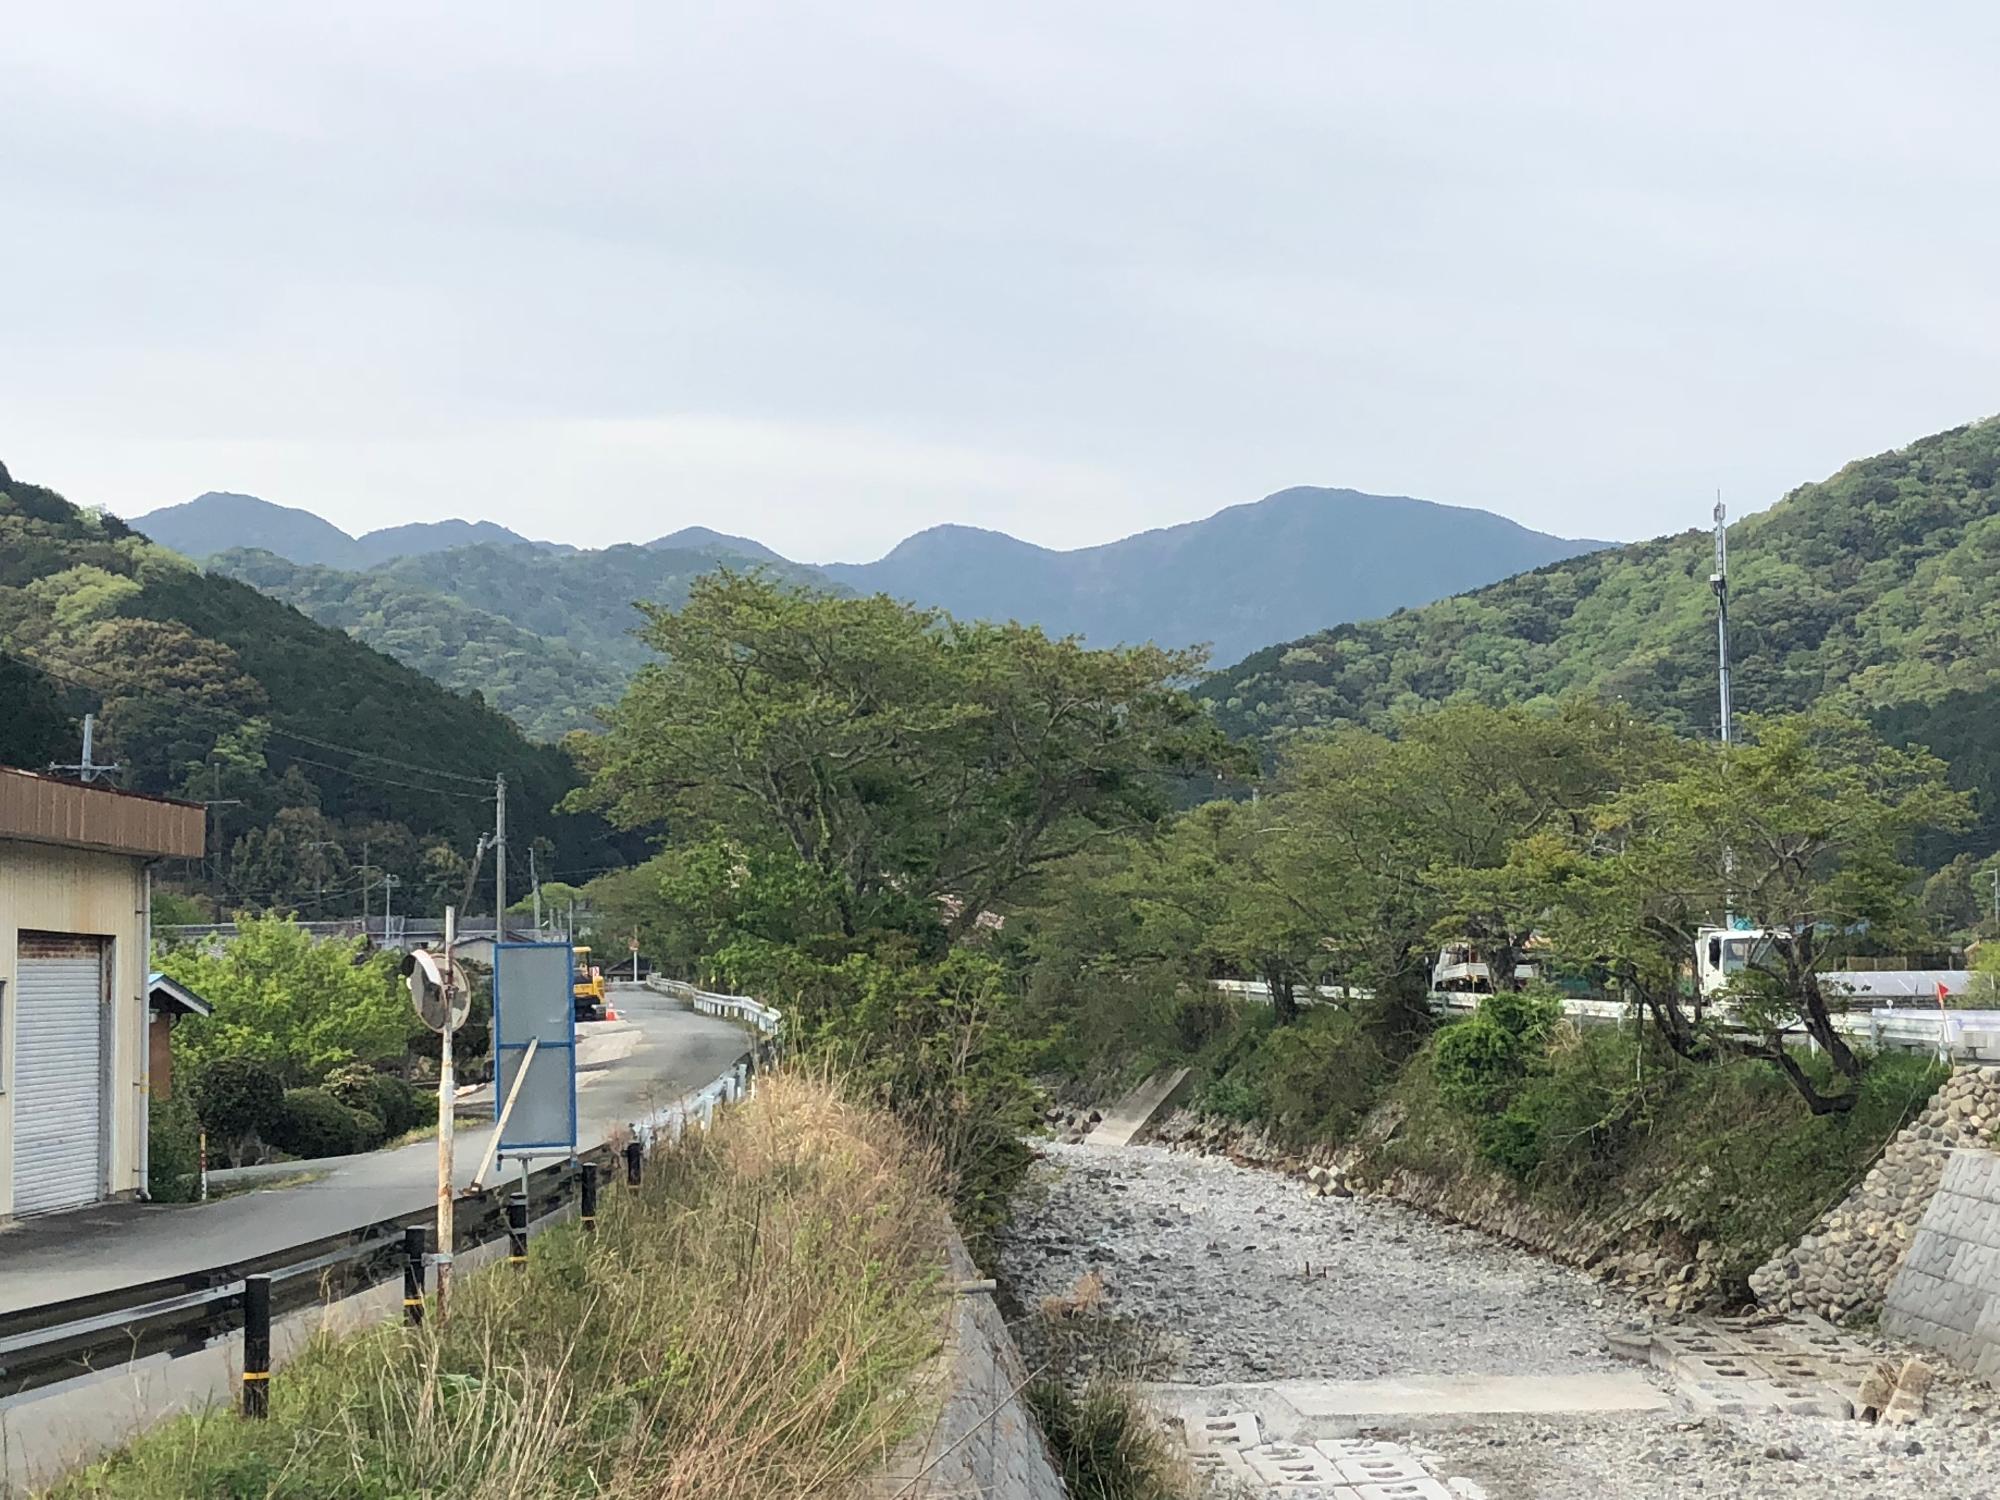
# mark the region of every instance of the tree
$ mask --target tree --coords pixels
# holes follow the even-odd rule
[[[332,1069],[349,1062],[376,1062],[400,1057],[410,1025],[410,1007],[390,955],[369,952],[364,941],[317,941],[294,922],[281,918],[242,918],[236,936],[219,950],[184,947],[164,955],[162,969],[206,999],[215,1012],[198,1026],[175,1028],[175,1053],[197,1069],[211,1059],[226,1056],[258,1059],[276,1069],[287,1086],[315,1085]]]
[[[666,826],[678,844],[721,838],[742,849],[783,850],[830,893],[842,935],[940,920],[957,937],[1028,880],[1097,837],[1156,821],[1168,810],[1167,776],[1235,764],[1220,735],[1178,684],[1197,670],[1199,655],[1142,647],[1100,652],[1020,626],[967,625],[881,597],[852,599],[725,572],[698,579],[681,609],[646,606],[645,640],[659,653],[610,713],[610,734],[581,747],[594,776],[582,803],[604,808],[624,827]]]
[[[1920,934],[1916,871],[1902,857],[1917,833],[1955,826],[1968,816],[1967,798],[1947,787],[1943,764],[1924,751],[1886,747],[1863,722],[1829,713],[1746,720],[1743,743],[1694,747],[1674,772],[1610,798],[1585,838],[1566,853],[1565,898],[1552,914],[1551,940],[1574,958],[1604,963],[1676,1052],[1692,1058],[1731,1052],[1765,1059],[1786,1076],[1815,1114],[1850,1109],[1867,1063],[1835,1028],[1827,966],[1845,954],[1896,949]],[[1726,1019],[1689,980],[1700,928],[1721,924],[1725,916],[1774,935],[1728,987]],[[1831,1089],[1813,1078],[1786,1042],[1792,1031],[1801,1030],[1828,1058],[1837,1081]]]

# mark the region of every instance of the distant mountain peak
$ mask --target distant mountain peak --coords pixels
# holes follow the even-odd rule
[[[648,550],[677,550],[734,554],[741,557],[770,562],[786,562],[780,554],[752,539],[719,532],[705,526],[695,525],[681,528],[644,544]]]

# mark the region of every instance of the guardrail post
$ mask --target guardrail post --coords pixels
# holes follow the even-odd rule
[[[596,1228],[598,1197],[598,1169],[596,1163],[586,1162],[581,1165],[580,1222],[585,1233],[594,1233]]]
[[[410,1225],[405,1228],[404,1245],[404,1302],[406,1321],[412,1326],[421,1326],[424,1316],[423,1301],[425,1286],[425,1254],[426,1232],[422,1225]]]
[[[634,1141],[627,1144],[624,1149],[627,1180],[628,1185],[637,1188],[641,1183],[642,1177],[643,1147],[640,1142]]]
[[[245,1418],[262,1419],[268,1416],[270,1365],[270,1276],[252,1275],[245,1278],[243,1297],[244,1317],[244,1346],[241,1401],[241,1412]]]
[[[525,1269],[527,1258],[528,1214],[528,1200],[525,1191],[511,1195],[507,1207],[507,1214],[509,1245],[509,1263],[519,1270]]]

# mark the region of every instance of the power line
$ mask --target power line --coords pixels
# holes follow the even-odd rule
[[[492,778],[414,764],[357,747],[327,741],[264,722],[265,730],[272,736],[375,761],[407,771],[476,786],[489,786]],[[71,671],[93,674],[104,680],[92,682],[68,676],[41,660],[3,651],[0,655],[72,687],[100,694],[123,686],[96,667],[63,660],[61,665]],[[315,760],[286,750],[287,759],[364,779],[441,796],[486,800],[491,794],[458,793],[396,780],[358,769]],[[137,696],[169,698],[193,703],[207,711],[228,714],[245,724],[254,716],[218,706],[183,688],[156,684],[146,686]]]

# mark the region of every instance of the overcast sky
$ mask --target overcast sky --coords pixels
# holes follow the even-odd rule
[[[314,509],[350,530],[460,514],[590,546],[706,523],[810,560],[866,559],[925,524],[964,521],[1067,547],[1190,518],[1296,483],[1347,486],[1485,507],[1563,534],[1629,538],[1702,523],[1716,487],[1742,512],[1856,457],[2000,409],[2000,10],[1989,5],[1470,3],[848,0],[835,4],[94,4],[13,6],[0,36],[0,457],[18,474],[129,516],[213,487]]]

